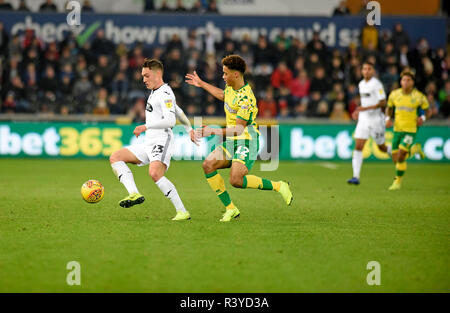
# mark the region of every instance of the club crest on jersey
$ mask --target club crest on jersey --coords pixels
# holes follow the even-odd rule
[[[173,104],[172,100],[166,100],[164,101],[167,108],[172,108]]]

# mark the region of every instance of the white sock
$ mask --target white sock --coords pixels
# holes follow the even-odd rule
[[[164,176],[163,175],[156,183],[156,184],[162,192],[173,204],[177,211],[186,212],[186,210],[182,202],[174,185]]]
[[[353,171],[353,177],[360,178],[360,174],[361,168],[363,161],[363,156],[362,151],[354,150],[353,153],[352,163]]]
[[[119,161],[118,162],[112,163],[111,166],[115,175],[116,175],[119,180],[125,187],[130,195],[133,193],[139,193],[136,185],[134,179],[133,175],[131,171],[124,161]]]
[[[387,153],[391,158],[392,156],[392,146],[387,146]]]

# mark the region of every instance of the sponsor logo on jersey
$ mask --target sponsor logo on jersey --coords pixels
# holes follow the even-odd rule
[[[407,112],[411,112],[416,110],[416,108],[404,106],[396,106],[396,110],[405,111]]]
[[[230,113],[235,114],[237,113],[237,111],[231,108],[227,102],[224,102],[225,107]]]

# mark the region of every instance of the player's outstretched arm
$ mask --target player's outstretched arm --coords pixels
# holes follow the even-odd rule
[[[191,85],[205,89],[205,90],[216,98],[222,101],[224,100],[224,94],[223,90],[203,81],[198,75],[195,70],[192,74],[186,74],[185,78],[186,78],[185,82]]]
[[[194,134],[194,130],[192,129],[191,124],[189,120],[186,116],[183,110],[176,104],[175,105],[175,109],[176,117],[183,125],[184,126],[186,131],[190,136],[191,141],[198,146],[199,146],[198,139]]]
[[[203,137],[207,137],[211,135],[217,135],[225,137],[238,136],[242,134],[246,126],[247,122],[238,118],[236,121],[236,125],[231,127],[221,128],[211,128],[206,126],[206,127],[199,128],[195,130],[196,137],[200,138]]]

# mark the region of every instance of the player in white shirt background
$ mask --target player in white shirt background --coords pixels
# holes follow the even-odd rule
[[[391,155],[391,147],[385,146],[385,126],[384,109],[386,105],[386,95],[382,84],[375,76],[375,71],[374,64],[366,61],[362,65],[362,72],[363,80],[358,84],[361,104],[352,114],[352,118],[358,120],[354,135],[355,141],[355,148],[353,152],[352,164],[353,172],[353,177],[347,181],[349,184],[360,185],[360,174],[363,161],[363,155],[362,151],[367,140],[371,137],[376,143],[381,151],[385,152]]]
[[[177,116],[190,135],[192,141],[197,144],[197,140],[192,129],[189,121],[182,110],[177,106],[174,94],[170,86],[163,81],[163,65],[158,59],[146,59],[142,67],[143,82],[151,92],[146,103],[146,123],[136,127],[133,134],[137,137],[145,131],[145,138],[144,142],[125,147],[113,153],[110,157],[111,168],[130,195],[120,201],[119,206],[128,207],[144,202],[145,198],[139,192],[135,183],[133,175],[126,163],[142,166],[149,164],[149,174],[161,191],[173,204],[177,212],[176,216],[171,220],[185,220],[190,219],[190,215],[184,206],[173,183],[164,176],[170,165],[174,138],[172,128],[175,124]]]

